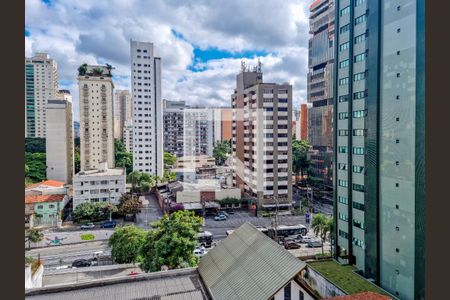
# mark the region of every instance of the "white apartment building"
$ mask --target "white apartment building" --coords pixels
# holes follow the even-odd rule
[[[79,87],[80,127],[80,153],[81,171],[96,170],[101,162],[107,162],[109,168],[114,168],[115,164],[114,155],[114,144],[113,125],[114,121],[113,114],[113,93],[114,85],[112,79],[111,70],[111,66],[100,66],[82,65],[79,69],[78,83]]]
[[[184,134],[183,138],[184,150],[184,156],[191,156],[206,155],[211,156],[213,155],[214,141],[214,110],[207,108],[185,108],[183,114]]]
[[[107,168],[106,163],[102,163],[97,170],[82,171],[75,175],[73,179],[73,210],[79,205],[86,202],[110,202],[118,206],[122,193],[123,195],[126,191],[126,174],[125,170],[121,168],[109,169]]]
[[[163,108],[161,96],[161,59],[154,56],[153,43],[133,41],[130,41],[131,57],[131,76],[133,107],[133,170],[144,172],[155,175],[162,176],[164,167],[163,158]]]
[[[164,151],[180,157],[184,155],[184,109],[186,108],[185,101],[174,101],[164,100],[164,139]]]
[[[46,107],[48,99],[56,99],[56,95],[58,87],[57,63],[45,53],[36,53],[32,58],[25,58],[25,137],[36,137],[45,138],[46,134]]]
[[[114,94],[114,138],[118,139],[123,138],[122,134],[126,123],[132,121],[133,112],[132,111],[132,98],[129,90],[116,90]]]
[[[125,125],[123,129],[123,141],[128,152],[133,153],[133,126],[131,121],[128,121]]]
[[[74,168],[74,152],[73,121],[72,98],[69,91],[62,91],[57,97],[61,99],[48,100],[47,106],[46,137],[46,153],[47,179],[52,180],[60,181],[68,184],[72,183]]]

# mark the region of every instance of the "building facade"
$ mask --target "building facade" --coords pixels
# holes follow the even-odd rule
[[[424,51],[424,0],[393,1],[339,0],[336,4],[336,63],[335,76],[336,96],[334,116],[335,121],[335,178],[334,182],[335,212],[336,259],[340,262],[353,264],[367,277],[400,299],[424,299],[424,204],[425,200],[424,187],[424,124],[425,120],[424,71],[425,62]]]
[[[311,36],[309,42],[309,58],[308,63],[309,71],[307,79],[307,101],[310,105],[307,118],[308,120],[308,140],[316,154],[311,157],[311,175],[322,181],[325,186],[332,187],[332,171],[333,135],[333,98],[334,42],[334,13],[335,0],[320,0],[312,3],[310,7],[310,32]]]
[[[190,107],[183,110],[183,138],[184,152],[183,156],[192,156],[205,155],[212,156],[214,147],[214,109],[204,108],[192,108]]]
[[[133,170],[139,171],[154,175],[162,176],[164,164],[163,161],[163,105],[161,97],[161,59],[154,56],[154,52],[153,43],[134,41],[130,40],[131,60],[131,76],[133,107]]]
[[[299,120],[300,134],[299,139],[302,140],[308,140],[308,109],[307,104],[301,104],[300,111],[300,122]]]
[[[131,121],[125,123],[122,136],[123,136],[123,140],[125,147],[128,152],[133,153],[133,126]]]
[[[114,96],[114,137],[117,139],[123,139],[123,131],[126,123],[132,121],[132,114],[133,116],[132,107],[132,100],[131,95],[129,90],[116,90]]]
[[[164,100],[164,151],[180,157],[184,155],[184,109],[186,108],[185,101],[174,101]]]
[[[118,205],[121,197],[126,191],[126,173],[124,169],[120,168],[110,169],[104,163],[99,165],[97,170],[82,171],[75,175],[73,181],[73,210],[80,204],[88,202],[109,202]]]
[[[81,170],[85,171],[98,168],[99,164],[103,162],[107,162],[109,168],[114,168],[115,164],[114,147],[114,135],[113,98],[113,93],[114,85],[112,79],[111,68],[108,66],[100,66],[82,65],[79,69],[78,81],[79,91],[80,123],[80,156]]]
[[[222,108],[221,111],[221,140],[223,141],[227,141],[232,139],[232,109],[230,108]]]
[[[61,181],[67,184],[71,184],[74,170],[74,148],[73,125],[72,99],[69,92],[67,91],[61,96],[66,99],[56,100],[48,100],[47,107],[46,133],[46,153],[47,179],[52,180]]]
[[[259,65],[251,72],[243,63],[241,71],[236,78],[237,83],[235,91],[232,96],[233,118],[232,159],[232,167],[234,168],[233,185],[240,188],[247,195],[254,198],[259,208],[274,208],[278,202],[280,208],[291,206],[292,200],[292,126],[292,86],[287,84],[263,83],[263,75]]]
[[[57,63],[45,53],[37,53],[32,58],[25,58],[25,137],[34,138],[32,137],[46,138],[46,106],[49,99],[56,99],[56,95],[58,90],[58,84]]]

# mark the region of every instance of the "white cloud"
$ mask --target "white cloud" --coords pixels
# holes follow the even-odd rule
[[[262,1],[256,0],[219,0],[215,1],[203,0],[155,0],[151,1],[129,0],[125,1],[113,0],[82,1],[54,0],[49,6],[38,0],[26,0],[26,27],[31,36],[25,38],[25,52],[27,57],[36,52],[48,52],[58,63],[60,80],[69,83],[60,87],[70,89],[73,94],[75,111],[78,107],[78,94],[76,80],[76,70],[81,63],[109,63],[116,67],[114,71],[116,88],[128,88],[130,71],[129,62],[129,39],[154,42],[156,55],[162,58],[163,70],[163,97],[169,99],[183,99],[192,104],[220,106],[230,104],[230,97],[235,86],[235,77],[240,68],[240,58],[224,58],[195,64],[202,67],[202,71],[194,72],[188,69],[194,62],[194,45],[206,50],[212,47],[231,52],[245,50],[253,51],[262,50],[270,54],[261,58],[265,80],[273,82],[290,82],[294,89],[294,105],[298,106],[306,97],[307,50],[308,29],[307,5],[311,1],[279,0]],[[177,38],[172,34],[172,30],[182,33],[184,39]]]

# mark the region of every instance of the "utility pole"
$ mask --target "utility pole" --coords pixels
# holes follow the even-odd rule
[[[111,204],[111,189],[108,189],[109,197],[108,201],[110,205],[109,210],[109,219],[110,223],[112,221],[112,217]]]
[[[278,210],[279,200],[277,195],[275,198],[276,202],[276,206],[275,219],[275,227],[274,225],[275,233],[275,239],[277,243],[279,242],[278,237]]]

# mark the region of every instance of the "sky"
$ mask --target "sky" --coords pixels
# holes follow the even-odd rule
[[[241,59],[251,66],[261,59],[264,82],[287,83],[293,84],[293,101],[294,109],[306,101],[306,81],[308,54],[308,8],[313,0],[100,0],[25,0],[25,56],[29,57],[38,52],[45,52],[57,61],[60,89],[70,89],[73,96],[75,120],[78,120],[78,89],[76,79],[78,66],[84,63],[93,64],[109,63],[116,68],[112,71],[115,89],[130,89],[130,39],[154,43],[155,53],[162,61],[162,98],[172,100],[184,100],[190,105],[213,106],[230,106],[231,96],[235,87],[235,79],[240,70]]]

